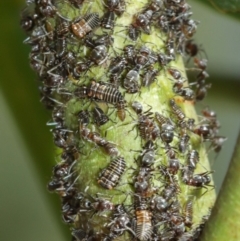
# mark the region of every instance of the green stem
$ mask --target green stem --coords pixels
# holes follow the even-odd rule
[[[239,217],[240,207],[240,188],[239,190],[240,179],[240,132],[238,138],[236,145],[234,153],[227,173],[225,178],[216,203],[212,211],[212,215],[207,223],[203,233],[201,241],[224,241],[228,240],[235,241],[240,241],[240,221]]]

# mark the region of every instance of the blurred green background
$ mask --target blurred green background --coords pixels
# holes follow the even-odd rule
[[[11,0],[9,1],[0,1],[0,42],[0,81],[1,85],[0,96],[0,107],[1,111],[0,120],[0,161],[1,165],[0,174],[0,240],[17,241],[15,240],[38,241],[42,240],[57,241],[70,240],[67,226],[61,222],[59,201],[58,196],[47,192],[46,185],[51,175],[51,169],[55,162],[51,133],[45,123],[50,120],[50,114],[44,109],[39,100],[36,77],[28,65],[28,53],[30,48],[22,43],[26,37],[19,27],[19,20],[20,10],[24,5],[24,0]],[[207,105],[216,111],[222,126],[220,134],[228,137],[228,141],[224,145],[223,149],[214,162],[212,167],[215,171],[214,176],[217,190],[219,190],[229,162],[239,130],[240,123],[240,23],[236,20],[228,17],[210,9],[192,0],[190,4],[194,13],[192,18],[201,22],[198,28],[198,32],[195,37],[196,41],[204,46],[209,59],[208,66],[208,71],[210,75],[209,82],[214,83],[206,99],[198,105],[199,109]],[[211,160],[215,160],[215,155],[211,155]],[[47,174],[41,176],[43,172]]]

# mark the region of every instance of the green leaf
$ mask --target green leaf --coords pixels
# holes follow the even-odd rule
[[[217,10],[217,11],[226,15],[226,16],[230,16],[236,19],[240,20],[240,0],[197,0],[201,3],[205,4],[213,9]]]
[[[20,12],[21,8],[18,2],[13,3],[8,2],[8,5],[1,0],[0,7],[0,20],[2,24],[1,33],[1,41],[0,50],[2,58],[0,60],[1,71],[0,72],[0,83],[1,91],[5,98],[17,124],[17,127],[20,132],[25,145],[28,149],[32,160],[31,164],[35,169],[36,182],[40,180],[42,191],[42,196],[47,199],[52,205],[52,215],[56,217],[56,221],[59,225],[59,232],[65,231],[59,219],[60,213],[59,208],[60,204],[57,198],[47,192],[46,187],[51,175],[51,170],[55,163],[54,154],[54,148],[51,133],[45,123],[50,120],[50,116],[39,101],[38,83],[36,81],[36,77],[29,67],[28,58],[29,47],[24,45],[22,42],[26,37],[20,27]]]

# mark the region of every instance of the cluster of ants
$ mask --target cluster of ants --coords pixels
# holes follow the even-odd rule
[[[164,241],[177,240],[185,241],[196,240],[208,216],[203,217],[202,222],[196,226],[193,221],[194,197],[185,197],[185,205],[181,204],[179,197],[181,190],[179,183],[197,189],[207,189],[211,186],[211,171],[195,173],[197,166],[201,159],[198,149],[193,148],[192,136],[199,136],[200,143],[209,142],[209,150],[220,151],[226,138],[218,134],[220,125],[215,112],[207,107],[202,110],[202,116],[198,124],[193,118],[188,118],[179,104],[186,101],[193,104],[204,99],[211,84],[206,83],[207,73],[207,60],[201,57],[202,49],[193,41],[192,37],[196,31],[198,22],[191,19],[191,7],[183,0],[150,0],[142,6],[141,11],[134,14],[130,25],[124,26],[117,21],[127,14],[128,2],[123,0],[101,0],[97,1],[83,0],[26,0],[27,7],[22,11],[21,26],[28,36],[24,43],[31,45],[30,65],[37,74],[40,81],[41,102],[52,111],[51,129],[55,145],[62,150],[60,160],[53,168],[51,180],[48,184],[48,189],[59,194],[61,200],[63,221],[72,226],[72,240],[79,241],[101,240],[108,241],[114,240],[123,235],[129,240],[144,240]],[[88,187],[81,189],[79,183],[84,183],[79,172],[85,144],[94,147],[93,151],[103,152],[110,159],[110,163],[100,171],[98,177],[91,177],[100,190],[109,191],[114,190],[123,193],[119,186],[124,186],[126,172],[130,176],[132,191],[125,192],[126,200],[130,197],[130,203],[114,203],[110,195],[88,193]],[[130,118],[143,144],[139,154],[134,160],[136,167],[133,172],[117,143],[112,142],[103,133],[102,126],[115,126],[112,116],[106,108],[102,108],[102,104],[112,108],[123,125]],[[172,88],[171,98],[166,104],[166,113],[160,113],[149,108],[145,112],[140,102],[142,93],[151,91],[151,88],[162,88],[158,77],[162,75],[167,76],[169,84]],[[188,84],[187,79],[181,71],[171,65],[180,55],[193,62],[194,66],[188,70],[197,72],[196,79]],[[163,44],[161,48],[153,43],[145,41],[153,32]],[[74,101],[78,104],[77,110],[71,112],[66,109]],[[91,12],[95,4],[98,4],[100,12]],[[101,223],[101,229],[94,228],[96,223]],[[114,37],[118,37],[118,42],[114,44]],[[161,160],[157,162],[157,157],[162,155]],[[121,29],[116,32],[115,27]],[[102,75],[100,79],[98,72]]]

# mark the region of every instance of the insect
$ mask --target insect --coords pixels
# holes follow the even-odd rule
[[[110,227],[110,232],[108,236],[104,241],[112,240],[123,234],[123,232],[128,231],[132,233],[135,237],[135,235],[134,231],[130,228],[131,224],[131,220],[125,209],[123,205],[120,204],[115,206],[114,219],[106,226]]]
[[[147,70],[144,74],[142,81],[142,86],[147,87],[148,87],[155,81],[157,76],[159,73],[160,72],[156,69],[153,69],[155,68],[151,65],[150,65]]]
[[[188,186],[199,187],[207,188],[207,186],[212,186],[208,184],[211,182],[211,178],[209,174],[212,172],[203,172],[205,173],[196,174],[192,176],[189,177],[185,182],[185,184],[190,185]]]
[[[120,179],[124,172],[126,168],[126,163],[124,159],[125,158],[118,156],[120,157],[116,157],[113,161],[111,161],[108,167],[103,170],[100,174],[98,181],[99,184],[103,187],[107,189],[112,189],[119,183]]]
[[[185,43],[185,53],[191,57],[193,57],[197,56],[200,51],[204,52],[205,54],[206,55],[205,51],[203,51],[205,50],[201,48],[201,44],[200,46],[195,43],[194,43],[192,39],[188,40]]]
[[[72,163],[79,158],[79,152],[77,148],[73,146],[71,147],[73,148],[68,148],[64,150],[63,151],[61,155],[61,159],[65,162],[70,164]]]
[[[107,86],[103,84],[92,81],[87,94],[89,98],[95,99],[101,101],[102,101],[116,105],[119,102],[123,101],[123,97],[121,93],[116,89],[112,87]]]
[[[201,136],[201,137],[204,141],[209,140],[214,136],[213,130],[210,124],[204,124],[200,125],[194,128],[194,133],[200,136]]]
[[[86,86],[81,86],[77,88],[76,88],[73,93],[74,96],[80,99],[84,99],[88,97],[89,88]]]
[[[192,19],[186,19],[184,22],[184,23],[181,28],[183,33],[187,39],[191,38],[195,33],[197,28],[197,25],[199,22]]]
[[[173,59],[173,57],[169,55],[167,55],[163,53],[159,52],[161,53],[158,53],[158,61],[160,65],[161,66],[165,67],[166,65],[170,63]]]
[[[96,198],[94,202],[91,203],[91,207],[96,211],[102,213],[100,212],[106,211],[110,211],[114,210],[114,204],[108,200],[103,198]]]
[[[176,92],[179,95],[185,98],[183,99],[185,100],[192,101],[196,99],[196,100],[200,100],[200,99],[205,97],[201,97],[202,95],[202,94],[198,92],[198,89],[196,93],[189,87],[185,87]]]
[[[172,142],[173,141],[174,133],[174,126],[172,124],[168,123],[165,123],[161,125],[160,136],[163,142],[167,143],[168,144]]]
[[[87,141],[95,143],[95,144],[103,149],[108,155],[112,156],[116,156],[120,153],[119,152],[115,144],[108,141],[100,136],[100,134],[96,132],[93,132],[89,129],[84,126],[82,128],[80,125],[80,130],[79,130],[81,138],[82,136],[83,138],[83,139],[87,140]]]
[[[142,13],[135,15],[135,17],[133,25],[136,29],[142,29],[146,34],[150,34],[150,24],[153,12],[153,11],[149,9],[149,10],[146,11]]]
[[[140,209],[145,209],[145,204],[144,204],[147,198],[148,199],[150,197],[157,191],[156,188],[152,187],[151,184],[150,180],[151,178],[153,169],[148,166],[144,167],[140,167],[140,168],[137,174],[134,179],[134,186],[137,199],[135,205],[136,207],[140,207]]]
[[[167,70],[172,77],[176,80],[178,80],[182,78],[183,78],[181,72],[178,70],[174,68],[168,68]]]
[[[148,210],[137,210],[135,211],[136,219],[136,237],[140,240],[142,241],[147,240],[150,238],[153,231],[152,223],[152,212]]]
[[[115,14],[118,14],[116,15],[121,16],[123,13],[125,9],[125,1],[123,0],[106,0],[104,4],[107,9],[107,13],[106,11],[104,15],[103,14],[101,26],[104,28],[109,29],[113,29],[115,22]]]
[[[76,179],[74,173],[71,173],[63,179],[54,178],[49,182],[47,187],[50,192],[57,192],[62,198],[71,197],[73,196],[77,189],[75,185],[76,182],[78,178],[77,176]]]
[[[196,150],[192,150],[188,152],[187,157],[187,162],[188,168],[192,169],[190,170],[195,170],[196,168],[196,166],[199,161],[199,154]]]
[[[141,32],[140,29],[139,29],[132,24],[128,27],[128,34],[129,38],[133,41],[136,41],[140,35]]]
[[[74,64],[73,71],[72,70],[73,77],[77,78],[76,79],[80,77],[82,73],[86,73],[90,68],[92,64],[91,61],[86,61],[88,62],[76,62],[78,63]]]
[[[43,79],[44,86],[53,88],[61,86],[65,82],[63,77],[60,75],[49,75],[44,78]]]
[[[95,47],[91,52],[89,56],[89,60],[95,64],[97,65],[101,65],[103,63],[107,60],[107,47],[104,45],[99,45]]]
[[[104,113],[102,109],[98,107],[94,107],[93,112],[92,110],[93,114],[93,120],[96,125],[99,126],[103,125],[109,121],[109,120],[108,116]]]
[[[215,121],[217,119],[217,115],[215,111],[210,109],[209,107],[206,107],[201,111],[204,117],[212,121]]]
[[[180,189],[176,181],[175,182],[173,178],[173,181],[168,183],[167,182],[165,186],[164,187],[164,188],[161,193],[161,196],[167,200],[165,201],[169,201],[172,198],[176,196],[180,191]]]
[[[153,11],[154,12],[156,12],[160,10],[163,6],[163,2],[160,0],[152,0],[148,6],[147,7],[147,11],[149,9]]]
[[[171,122],[171,120],[158,112],[155,112],[155,118],[159,125],[162,126],[164,124],[172,123]]]
[[[64,128],[56,128],[52,130],[54,143],[57,147],[65,149],[69,147],[70,146],[74,145],[74,140],[72,131]]]
[[[80,129],[81,129],[89,124],[90,120],[89,122],[89,116],[90,118],[89,112],[86,110],[81,110],[77,113],[78,119],[78,121],[80,125]]]
[[[61,38],[62,39],[66,39],[64,38],[69,32],[69,22],[67,20],[60,17],[57,17],[56,20],[56,35],[57,39]]]
[[[171,57],[174,61],[175,59],[175,45],[174,40],[175,42],[174,34],[171,32],[169,32],[168,37],[166,43],[166,49],[167,55]]]
[[[142,105],[138,102],[137,101],[133,101],[131,105],[131,106],[138,116],[139,115],[142,113],[143,109]]]
[[[171,108],[172,108],[172,110],[175,115],[180,121],[184,119],[185,117],[185,115],[181,109],[176,103],[174,99],[170,99],[169,103]]]
[[[115,20],[115,13],[111,11],[109,11],[105,13],[102,19],[101,26],[106,29],[112,29],[114,28]]]
[[[164,116],[157,112],[155,112],[155,117],[159,125],[161,130],[160,132],[160,136],[162,140],[163,141],[168,144],[172,142],[173,141],[174,133],[174,127],[172,123],[169,118],[164,117]]]
[[[116,105],[117,110],[117,114],[118,118],[122,121],[124,121],[126,117],[125,106],[125,102],[126,101],[123,100],[119,101]]]
[[[124,46],[123,50],[124,56],[128,63],[132,65],[136,64],[135,63],[135,59],[136,51],[134,45],[127,45],[125,46]]]
[[[73,34],[76,38],[81,39],[83,38],[90,32],[99,25],[100,21],[98,13],[90,13],[82,18],[74,20],[70,25],[70,28]]]
[[[143,151],[141,155],[141,163],[142,167],[149,167],[154,163],[155,159],[154,160],[155,156],[155,147],[154,143],[150,140],[148,141],[147,141],[143,148]]]
[[[70,164],[66,162],[62,161],[64,162],[61,162],[54,166],[53,171],[53,173],[54,177],[58,179],[59,180],[63,179],[73,172],[74,168],[73,170],[75,163],[76,165],[76,161],[74,161],[74,162]]]
[[[179,160],[175,158],[176,159],[169,159],[168,162],[167,170],[169,174],[176,175],[178,171],[180,168],[180,162]]]
[[[209,148],[213,149],[215,152],[220,152],[222,148],[223,143],[228,139],[224,136],[215,136],[211,139],[211,143]]]
[[[186,226],[190,228],[192,226],[193,216],[193,202],[192,200],[188,200],[185,205],[184,209],[183,210],[184,222]]]
[[[178,145],[178,149],[181,153],[185,153],[186,149],[187,151],[189,140],[190,142],[190,137],[187,133],[183,133],[180,137]]]
[[[84,38],[84,43],[87,47],[92,48],[94,48],[99,45],[110,46],[114,43],[114,38],[110,35],[112,34],[108,34],[106,33],[102,35],[97,35],[96,37],[94,34],[94,37],[90,36],[87,35],[85,39]]]
[[[118,56],[112,60],[110,64],[108,72],[113,76],[118,75],[118,76],[121,75],[121,74],[125,68],[127,63],[126,59],[123,57]]]
[[[194,64],[202,71],[206,70],[207,66],[207,59],[200,59],[195,57],[194,60]]]
[[[62,198],[62,217],[64,222],[69,224],[74,222],[76,219],[77,214],[80,209],[80,207],[79,203],[82,199],[83,198],[81,194],[76,192],[76,193],[73,192],[71,196],[65,197]]]
[[[151,209],[154,210],[161,212],[166,210],[169,205],[165,198],[164,198],[161,196],[156,196],[152,198],[150,204]]]
[[[54,16],[57,12],[57,11],[56,7],[52,4],[51,0],[38,0],[37,2],[36,0],[37,7],[41,14],[46,17],[54,17]]]
[[[197,85],[196,94],[196,100],[199,101],[203,100],[205,97],[207,93],[207,91],[210,87],[211,89],[211,83],[210,83],[206,85],[203,84],[198,86]]]
[[[127,91],[127,93],[129,93],[133,94],[138,92],[140,87],[139,86],[138,82],[139,78],[139,69],[133,69],[129,71],[123,81],[123,86]]]
[[[165,152],[168,158],[174,159],[176,156],[177,151],[176,148],[167,143],[164,143],[165,147],[164,147],[166,151],[167,152]]]
[[[27,32],[32,31],[36,24],[35,23],[39,18],[40,20],[40,16],[36,13],[31,13],[30,9],[28,8],[30,7],[28,7],[23,10],[22,9],[20,23],[22,29]]]
[[[69,3],[73,5],[73,6],[77,8],[81,8],[82,5],[85,0],[68,0]]]
[[[135,200],[135,216],[136,220],[135,229],[136,236],[139,240],[143,241],[148,240],[151,236],[153,231],[152,220],[153,213],[149,210],[147,209],[146,200],[140,196],[136,195]]]
[[[148,64],[153,64],[157,61],[152,54],[151,50],[147,47],[146,46],[142,46],[137,52],[135,59],[136,68],[140,70],[141,69],[147,65]]]
[[[142,139],[147,140],[156,140],[160,135],[160,131],[158,127],[147,115],[142,114],[140,115],[139,116],[138,123],[140,135]]]

